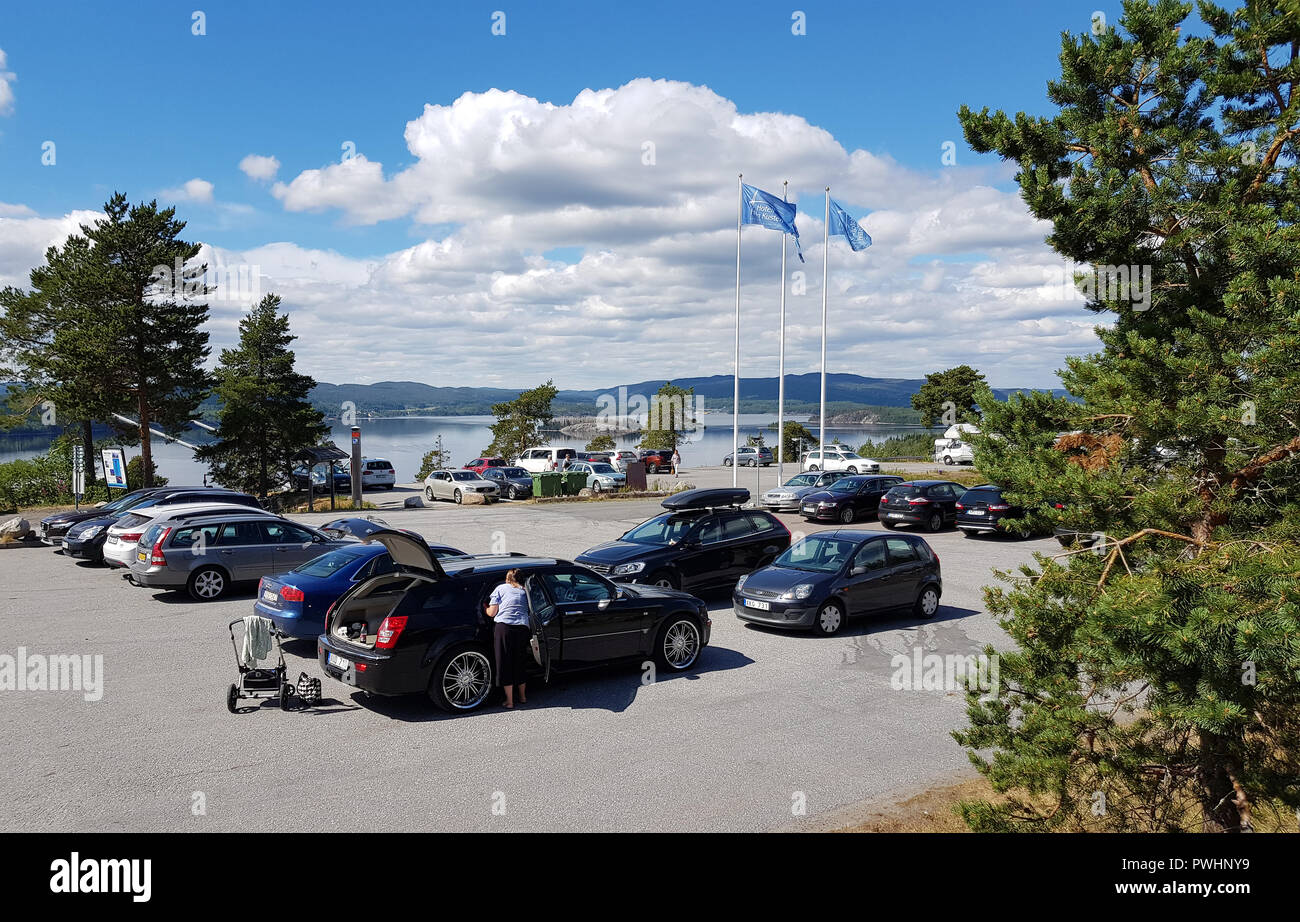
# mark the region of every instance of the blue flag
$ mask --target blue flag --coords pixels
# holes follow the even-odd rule
[[[857,251],[867,248],[872,244],[871,237],[863,230],[858,221],[851,217],[845,209],[832,199],[829,204],[829,216],[828,235],[833,236],[841,235],[845,236],[852,250]]]
[[[775,229],[794,236],[798,258],[803,262],[798,230],[795,225],[796,206],[769,193],[747,184],[742,184],[742,207],[741,220],[743,224],[755,224],[771,229]]]

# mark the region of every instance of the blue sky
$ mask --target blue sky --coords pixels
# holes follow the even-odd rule
[[[175,204],[210,261],[253,265],[290,311],[304,367],[325,381],[409,378],[447,384],[453,367],[485,384],[521,386],[546,375],[556,349],[571,357],[557,377],[564,386],[604,385],[623,377],[730,372],[729,303],[734,303],[734,231],[727,237],[735,174],[779,194],[781,179],[790,178],[810,268],[821,261],[821,187],[829,182],[877,241],[871,250],[848,259],[832,246],[833,371],[912,377],[965,360],[983,366],[995,385],[1051,385],[1064,356],[1092,348],[1094,318],[1043,281],[1060,264],[1042,244],[1045,227],[1026,216],[1005,166],[966,149],[954,114],[962,103],[1044,113],[1062,31],[1086,32],[1097,8],[1117,19],[1120,7],[1097,2],[709,3],[268,3],[10,3],[0,14],[0,73],[13,98],[0,123],[0,283],[19,284],[39,255],[116,191]],[[746,229],[746,373],[773,374],[779,239]],[[796,300],[788,329],[791,372],[811,370],[820,334]],[[447,339],[491,337],[504,327],[517,335],[495,350],[451,349]],[[233,338],[240,310],[213,307],[213,338],[218,347]],[[375,319],[345,347],[334,341],[339,324],[359,310]],[[275,175],[246,175],[240,164],[249,155],[276,158]],[[645,137],[659,145],[653,171],[634,160]],[[789,289],[817,299],[819,271]],[[947,141],[956,143],[956,168],[940,163]],[[195,6],[204,13],[206,35],[191,34]],[[56,165],[40,163],[46,141],[56,144]],[[805,14],[806,35],[792,34],[793,11]],[[505,12],[505,36],[491,34],[496,10]],[[339,165],[347,141],[360,157]],[[951,341],[935,342],[933,330],[947,325]]]

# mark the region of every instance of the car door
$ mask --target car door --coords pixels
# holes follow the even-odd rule
[[[311,532],[293,523],[270,520],[260,523],[269,552],[266,572],[276,573],[287,571],[320,555],[326,549],[315,540],[316,536]]]
[[[903,536],[890,536],[885,538],[888,560],[892,576],[894,605],[899,607],[911,605],[917,598],[928,561],[922,560],[911,540]]]
[[[735,550],[736,579],[766,565],[788,546],[788,540],[782,530],[776,527],[768,516],[762,512],[749,511],[733,513],[740,521],[739,526],[724,522],[724,534],[736,533],[740,544]],[[740,531],[742,524],[745,531]]]
[[[899,593],[889,561],[885,537],[874,537],[863,542],[850,560],[844,579],[844,588],[840,591],[850,615],[859,615],[897,606]]]
[[[945,523],[955,522],[956,512],[956,503],[961,493],[948,484],[939,484],[928,488],[927,497],[940,506]]]
[[[244,521],[228,522],[222,525],[211,550],[221,564],[230,574],[233,581],[255,580],[268,572],[282,572],[293,567],[286,566],[279,570],[274,569],[271,550],[257,521]]]
[[[531,637],[530,644],[534,658],[542,671],[543,681],[548,681],[552,664],[559,661],[563,654],[563,625],[553,601],[548,595],[540,577],[534,573],[525,579],[524,585],[530,616]]]
[[[541,574],[541,579],[554,602],[563,626],[563,664],[577,666],[595,664],[636,654],[643,648],[642,638],[650,613],[643,600],[635,600],[618,592],[617,587],[593,573],[575,569],[558,569]]]
[[[686,591],[693,591],[709,585],[719,584],[724,580],[716,576],[723,563],[722,531],[720,513],[710,512],[699,520],[682,539],[673,562],[680,577],[680,587]]]

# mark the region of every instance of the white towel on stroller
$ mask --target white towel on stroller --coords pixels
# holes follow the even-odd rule
[[[267,659],[271,651],[273,622],[269,619],[258,615],[248,615],[243,618],[244,634],[241,650],[242,665],[248,668],[256,667],[256,661]]]

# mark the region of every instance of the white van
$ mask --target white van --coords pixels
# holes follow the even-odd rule
[[[577,457],[577,449],[568,447],[548,446],[542,446],[525,450],[520,456],[512,462],[514,466],[522,467],[531,473],[538,473],[553,470],[560,470],[565,458],[572,460]]]

